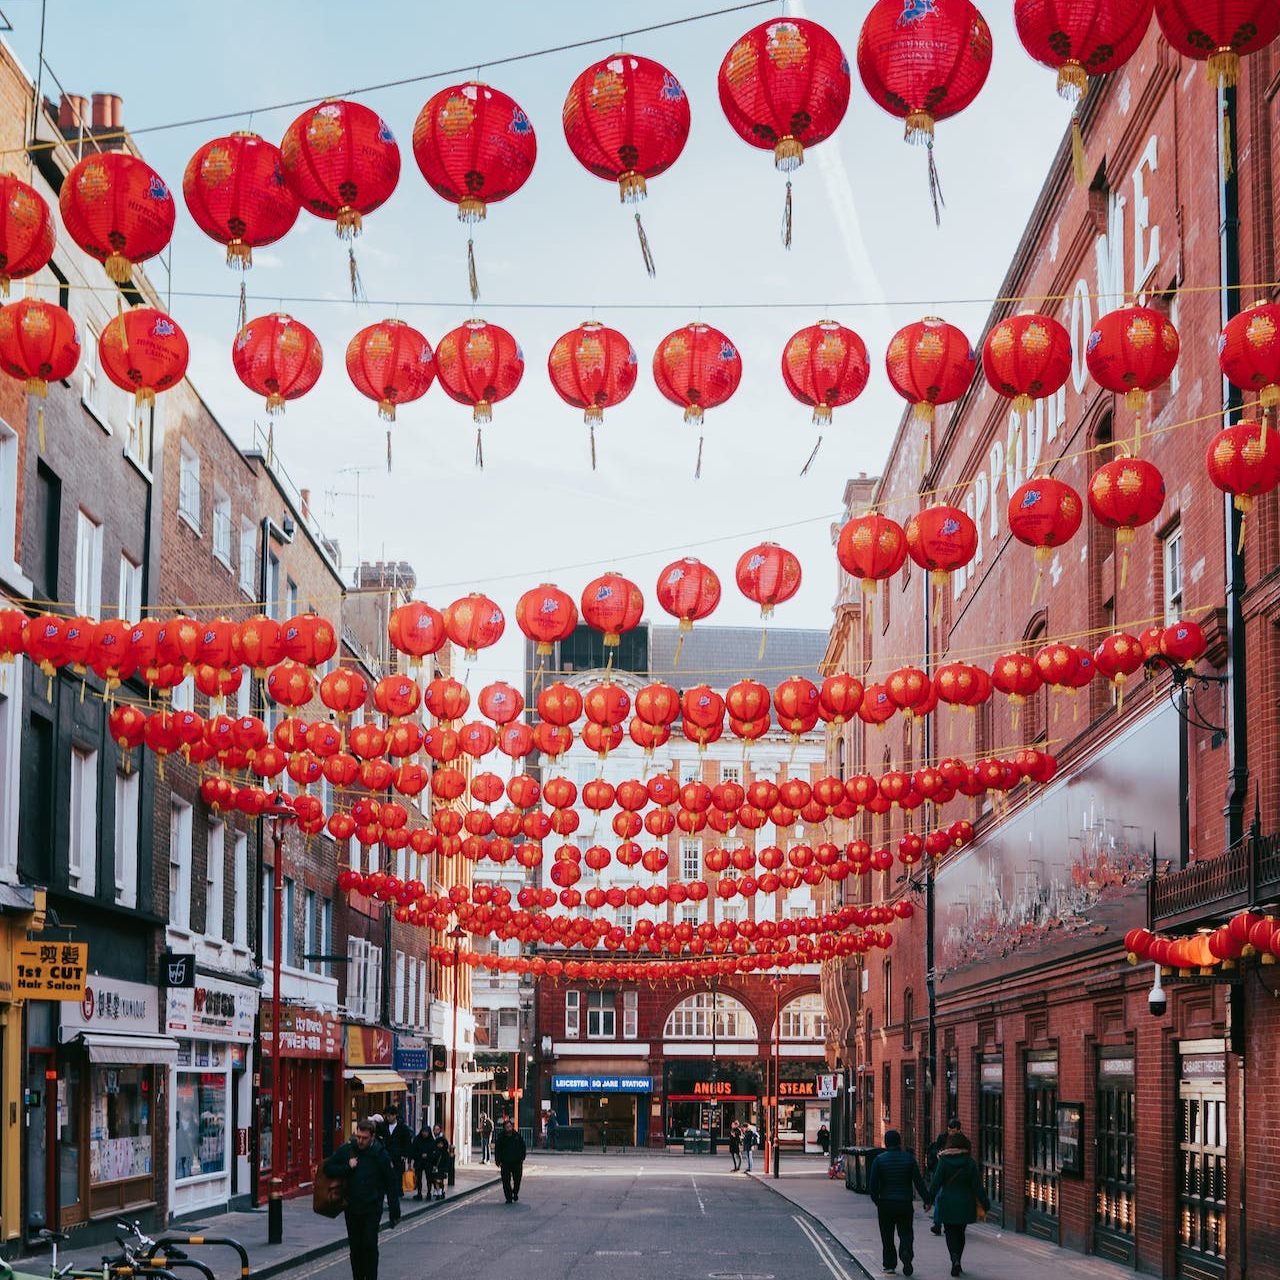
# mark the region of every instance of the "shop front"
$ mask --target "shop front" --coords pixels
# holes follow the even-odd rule
[[[729,1061],[695,1058],[664,1063],[663,1124],[667,1146],[683,1144],[687,1130],[714,1134],[718,1141],[727,1140],[732,1123],[761,1125],[762,1065],[759,1061]]]
[[[346,1023],[344,1030],[345,1047],[343,1077],[346,1095],[346,1129],[349,1133],[358,1121],[372,1115],[384,1116],[392,1108],[403,1109],[408,1091],[408,1083],[394,1068],[394,1035],[388,1028]]]
[[[559,1124],[583,1129],[583,1146],[627,1146],[642,1147],[647,1145],[653,1081],[649,1075],[592,1074],[556,1074],[551,1077],[552,1104]]]
[[[169,1069],[177,1064],[178,1042],[160,1033],[160,991],[144,984],[90,975],[81,1001],[60,1003],[57,1064],[44,1072],[55,1140],[47,1147],[58,1222],[62,1228],[139,1210],[157,1204],[157,1134],[168,1118]]]
[[[830,1135],[832,1101],[818,1097],[818,1073],[825,1067],[825,1063],[800,1064],[784,1062],[781,1066],[778,1094],[778,1138],[780,1146],[807,1153],[817,1153],[823,1151],[817,1135],[824,1126]]]
[[[406,1088],[401,1106],[402,1120],[412,1131],[416,1132],[422,1119],[428,1115],[426,1104],[429,1099],[429,1047],[425,1036],[397,1033],[394,1039],[393,1067],[395,1071],[406,1083]]]
[[[220,978],[196,975],[192,987],[171,987],[166,994],[166,1032],[177,1040],[177,1059],[171,1091],[168,1121],[171,1140],[169,1145],[170,1213],[175,1216],[229,1205],[235,1197],[249,1195],[248,1129],[251,1112],[251,1068],[253,1027],[259,1000],[258,988]]]
[[[300,1005],[285,1005],[281,1007],[280,1086],[284,1109],[284,1156],[281,1174],[284,1195],[295,1194],[311,1185],[316,1166],[342,1139],[343,1131],[339,1106],[343,1049],[343,1024],[331,1013]],[[271,1174],[274,1142],[272,1096],[276,1082],[273,1076],[274,1039],[271,1004],[265,1002],[259,1015],[261,1047],[257,1112],[258,1141],[257,1158],[258,1181],[255,1199],[260,1204],[266,1202]]]

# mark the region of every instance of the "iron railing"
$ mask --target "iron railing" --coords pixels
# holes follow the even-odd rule
[[[1280,832],[1264,836],[1255,831],[1217,857],[1195,862],[1183,869],[1151,879],[1148,888],[1149,926],[1154,929],[1206,923],[1244,909],[1280,899]]]

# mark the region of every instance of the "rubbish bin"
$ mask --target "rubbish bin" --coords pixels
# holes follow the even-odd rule
[[[882,1148],[874,1146],[854,1148],[855,1171],[853,1190],[860,1193],[869,1193],[870,1170],[872,1162],[882,1152]]]
[[[844,1186],[851,1191],[856,1190],[855,1181],[855,1169],[856,1165],[855,1156],[856,1149],[851,1147],[844,1147],[840,1149],[840,1153],[844,1158]]]
[[[684,1131],[683,1149],[685,1154],[707,1154],[710,1150],[710,1132],[706,1129],[689,1128]]]

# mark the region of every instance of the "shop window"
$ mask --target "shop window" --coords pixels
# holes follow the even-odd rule
[[[756,1023],[747,1009],[736,998],[716,992],[704,991],[688,997],[673,1009],[668,1016],[664,1029],[664,1039],[711,1040],[714,1007],[715,1038],[723,1040],[754,1040],[758,1038]]]
[[[171,801],[170,845],[169,852],[169,924],[175,928],[186,931],[190,926],[192,844],[192,810],[190,805],[175,799]]]
[[[248,946],[248,837],[242,833],[236,833],[233,856],[233,940],[236,946],[244,947]]]
[[[611,991],[588,991],[587,996],[587,1034],[589,1039],[616,1039],[616,1022],[615,993]]]
[[[175,1127],[174,1131],[175,1177],[177,1181],[225,1173],[227,1166],[227,1127],[228,1119],[227,1046],[215,1042],[180,1040],[175,1073]]]
[[[98,752],[73,746],[71,754],[69,844],[68,849],[68,885],[73,891],[92,896],[96,886],[97,835],[98,831],[97,772]]]
[[[564,1033],[566,1039],[577,1039],[580,1035],[580,991],[566,991],[565,996],[565,1022]]]
[[[224,921],[225,837],[225,824],[219,821],[209,821],[207,839],[205,901],[206,905],[205,922],[205,935],[213,939],[220,940],[225,936]]]
[[[152,1124],[154,1113],[152,1089],[152,1071],[151,1067],[100,1066],[93,1068],[89,1131],[90,1149],[90,1183],[97,1185],[149,1176],[152,1172],[153,1139]]]
[[[638,991],[634,989],[623,991],[623,1039],[634,1040],[638,1037]]]
[[[784,1006],[781,1012],[781,1039],[786,1040],[825,1040],[827,1032],[827,1019],[821,993],[812,992],[798,997]]]

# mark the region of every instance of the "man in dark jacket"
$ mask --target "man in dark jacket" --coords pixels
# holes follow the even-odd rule
[[[504,1119],[501,1131],[494,1144],[494,1156],[500,1170],[506,1202],[510,1203],[518,1201],[524,1163],[527,1151],[523,1137],[516,1130],[510,1117]]]
[[[900,1256],[903,1266],[903,1275],[913,1275],[913,1190],[918,1191],[927,1209],[931,1202],[917,1162],[913,1154],[902,1149],[900,1132],[891,1129],[885,1133],[885,1150],[872,1162],[869,1181],[870,1198],[876,1204],[882,1243],[884,1272],[894,1274]],[[895,1230],[897,1234],[897,1245],[895,1249]]]
[[[375,1141],[376,1125],[370,1120],[362,1120],[357,1125],[352,1139],[338,1148],[324,1163],[323,1168],[329,1177],[346,1179],[346,1221],[353,1280],[377,1280],[379,1263],[378,1234],[384,1196],[387,1202],[391,1226],[395,1226],[400,1220],[400,1175],[382,1144]]]
[[[387,1112],[382,1140],[397,1172],[401,1173],[410,1166],[413,1155],[413,1136],[409,1129],[401,1122],[399,1111],[393,1108]]]

